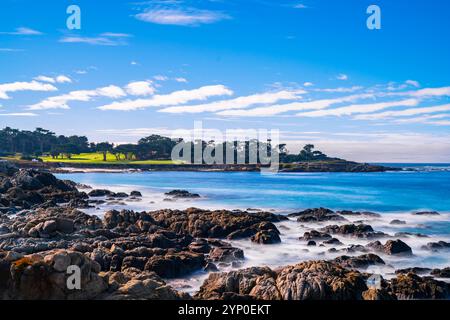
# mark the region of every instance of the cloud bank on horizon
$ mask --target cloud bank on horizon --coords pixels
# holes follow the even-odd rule
[[[343,23],[343,16],[360,11],[364,21],[364,5],[325,5],[323,1],[281,4],[275,1],[239,3],[184,1],[149,1],[111,5],[111,22],[103,26],[94,16],[101,13],[101,5],[80,1],[84,19],[82,30],[62,30],[49,21],[38,21],[26,16],[19,19],[21,12],[11,0],[1,4],[0,63],[3,71],[0,75],[0,125],[32,129],[39,126],[66,134],[84,134],[96,141],[135,142],[139,135],[165,133],[178,129],[192,129],[194,121],[202,120],[212,129],[247,129],[269,128],[280,129],[283,140],[298,149],[303,143],[312,142],[329,154],[361,161],[450,162],[450,63],[447,58],[450,54],[449,42],[443,43],[442,38],[448,35],[449,21],[436,19],[445,8],[432,7],[433,17],[425,17],[429,23],[419,36],[413,26],[405,31],[399,21],[388,21],[377,35],[347,18]],[[382,9],[401,16],[402,8],[398,5],[380,0]],[[47,10],[64,21],[65,15],[49,4]],[[408,14],[417,13],[426,1],[407,8]],[[400,36],[415,38],[417,43],[401,40]],[[326,8],[337,15],[321,16]],[[429,48],[425,52],[416,49],[425,45]],[[321,24],[315,28],[310,27],[314,22]]]

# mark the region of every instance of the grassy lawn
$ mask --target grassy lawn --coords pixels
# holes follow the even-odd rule
[[[103,161],[103,155],[100,153],[80,153],[82,154],[73,155],[71,159],[64,158],[60,158],[54,159],[50,156],[45,156],[40,158],[45,162],[50,162],[73,163],[100,164],[177,164],[171,160],[154,160],[132,161],[122,160],[118,161],[114,155],[107,153],[107,161]]]

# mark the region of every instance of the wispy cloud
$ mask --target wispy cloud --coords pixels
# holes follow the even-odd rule
[[[91,101],[93,98],[98,97],[118,98],[126,96],[125,90],[117,86],[111,85],[109,86],[103,87],[92,90],[82,90],[72,91],[66,94],[51,97],[47,98],[40,102],[36,104],[28,106],[28,110],[36,110],[59,109],[70,109],[68,102],[73,101],[79,101],[84,102]]]
[[[295,100],[300,98],[299,94],[307,93],[303,90],[298,90],[296,91],[285,91],[262,93],[250,95],[228,100],[223,100],[205,104],[188,106],[171,107],[160,110],[160,112],[171,113],[191,113],[214,112],[222,110],[236,109],[240,109],[259,104],[275,103],[281,100]]]
[[[12,92],[23,91],[56,91],[57,89],[56,87],[52,85],[47,83],[42,83],[34,80],[30,82],[16,82],[0,84],[0,99],[9,99],[8,93]]]
[[[0,113],[0,116],[15,117],[33,117],[38,115],[34,113],[33,113]]]
[[[433,114],[431,113],[450,111],[450,104],[443,105],[431,107],[415,108],[397,111],[388,111],[380,113],[370,114],[361,115],[355,116],[355,119],[362,120],[376,120],[392,118],[399,117],[403,117],[419,115],[424,114]]]
[[[52,77],[41,75],[36,77],[35,76],[34,80],[51,83],[71,83],[72,81],[69,77],[64,75],[60,75],[55,77]]]
[[[315,110],[319,110],[324,109],[333,105],[347,102],[351,102],[363,99],[373,98],[375,96],[372,94],[356,94],[332,99],[328,99],[316,100],[304,102],[295,102],[287,104],[282,104],[274,105],[246,110],[229,110],[221,111],[217,113],[218,115],[229,116],[242,116],[251,117],[272,116],[292,111]]]
[[[230,19],[229,16],[221,12],[191,8],[150,8],[134,16],[139,20],[151,23],[167,25],[190,26],[198,26],[202,24],[211,24],[223,20]]]
[[[146,99],[129,100],[116,102],[98,107],[101,110],[114,110],[127,111],[143,109],[151,107],[172,106],[183,104],[192,101],[199,100],[197,101],[205,100],[211,97],[227,95],[232,95],[233,91],[222,85],[212,85],[210,86],[206,86],[191,90],[182,90],[163,95],[155,95],[150,98]]]
[[[411,107],[419,105],[419,100],[415,99],[410,99],[406,100],[389,102],[384,102],[369,104],[363,104],[353,105],[332,109],[314,111],[302,113],[298,113],[297,116],[306,117],[313,117],[336,116],[346,116],[354,114],[369,113],[378,111],[389,108],[396,107]]]
[[[29,36],[42,35],[43,33],[39,31],[30,28],[22,27],[18,27],[20,28],[16,28],[15,31],[7,32],[0,32],[0,34],[11,35],[27,35]]]
[[[9,48],[0,48],[0,52],[20,52],[24,51],[23,49]]]
[[[126,39],[132,36],[124,33],[114,33],[106,32],[108,33],[103,33],[97,36],[92,37],[80,36],[65,36],[60,39],[59,42],[64,43],[82,43],[91,45],[110,46],[119,46],[127,44]]]
[[[348,75],[344,74],[340,74],[336,77],[337,80],[341,80],[344,81],[349,79]]]

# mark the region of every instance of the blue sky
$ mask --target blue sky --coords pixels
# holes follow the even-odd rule
[[[84,134],[94,141],[133,142],[141,136],[153,133],[170,135],[173,129],[192,129],[195,121],[202,121],[205,129],[279,129],[282,138],[294,152],[305,143],[313,143],[328,154],[361,161],[426,162],[450,162],[450,19],[450,2],[444,0],[348,1],[308,0],[302,1],[236,0],[186,1],[182,0],[130,1],[39,1],[5,0],[0,3],[0,125],[28,129],[41,126],[62,134]],[[66,8],[74,3],[81,8],[81,30],[68,30]],[[368,30],[366,8],[374,3],[381,8],[381,30]]]

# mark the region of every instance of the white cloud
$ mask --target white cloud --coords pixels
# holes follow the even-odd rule
[[[408,80],[404,82],[407,84],[415,87],[420,87],[420,83],[418,81],[412,80]]]
[[[57,89],[56,87],[52,85],[47,83],[42,83],[34,80],[30,82],[17,82],[0,84],[0,99],[9,99],[8,92],[27,91],[56,91]]]
[[[0,48],[0,52],[20,52],[24,51],[23,49],[9,48]]]
[[[296,4],[292,7],[294,8],[299,9],[304,9],[308,8],[305,4],[299,3],[300,4]]]
[[[133,36],[131,34],[121,33],[106,32],[101,34],[99,35],[103,37],[122,38],[126,38],[131,37]]]
[[[336,79],[341,80],[343,81],[348,80],[348,75],[344,74],[339,74],[336,78]]]
[[[351,102],[363,99],[373,98],[375,96],[372,94],[357,94],[338,98],[330,99],[317,100],[305,102],[297,102],[286,104],[266,106],[267,107],[261,107],[248,110],[231,110],[221,111],[217,113],[218,115],[229,116],[245,116],[249,117],[254,116],[254,117],[261,116],[272,116],[283,113],[291,111],[316,110],[324,109],[336,104],[347,102]]]
[[[61,83],[70,83],[73,81],[70,78],[64,75],[60,75],[56,77],[56,82]]]
[[[21,27],[16,29],[12,32],[0,32],[0,34],[13,35],[42,35],[43,33],[39,31],[29,28],[23,27]]]
[[[137,81],[135,82],[130,82],[125,88],[128,94],[134,95],[137,96],[143,96],[150,95],[154,94],[155,90],[155,89],[152,85],[152,81]]]
[[[419,100],[413,99],[406,100],[389,102],[384,102],[369,104],[361,104],[353,105],[332,109],[314,111],[302,113],[297,114],[297,116],[306,117],[313,117],[336,116],[346,116],[354,114],[363,113],[369,113],[389,108],[402,106],[409,107],[417,106],[419,104]]]
[[[177,81],[175,82],[186,83],[188,82],[186,78],[180,77],[178,77],[173,80]]]
[[[210,97],[226,95],[231,95],[234,93],[229,89],[222,85],[213,85],[209,86],[206,86],[191,90],[182,90],[163,95],[155,95],[148,99],[126,100],[127,101],[114,102],[111,104],[101,106],[97,109],[104,110],[116,110],[127,111],[143,109],[151,107],[170,106],[178,105],[197,100],[205,100]]]
[[[168,77],[163,75],[155,75],[153,78],[158,81],[167,81],[168,79]]]
[[[71,83],[72,81],[70,78],[64,75],[60,75],[55,78],[47,76],[41,75],[36,77],[35,76],[34,80],[51,83]]]
[[[64,43],[81,43],[93,45],[108,46],[116,46],[125,45],[128,43],[124,40],[130,36],[126,34],[108,33],[104,33],[94,37],[70,36],[66,36],[60,39],[59,42]]]
[[[311,82],[306,82],[302,85],[305,87],[310,87],[315,85]]]
[[[38,115],[34,113],[0,113],[0,116],[6,116],[10,117],[8,116],[21,117],[33,117]]]
[[[112,85],[109,86],[99,88],[92,90],[82,90],[72,91],[66,94],[50,97],[45,99],[37,104],[31,105],[27,108],[30,110],[61,109],[70,109],[68,102],[73,101],[77,101],[86,102],[91,100],[96,97],[119,98],[127,95],[122,88]]]
[[[420,90],[401,92],[389,93],[386,95],[391,96],[407,96],[421,98],[439,97],[444,96],[450,96],[450,86],[446,86],[448,87],[428,88],[420,89]]]
[[[319,92],[336,93],[347,93],[357,91],[363,89],[363,87],[361,86],[354,86],[350,87],[345,87],[320,89],[315,89],[313,90]]]
[[[355,116],[355,119],[362,120],[376,120],[392,118],[399,117],[411,116],[425,114],[429,114],[433,113],[440,112],[450,111],[450,104],[443,105],[431,107],[415,108],[398,111],[388,111],[380,113],[361,115]]]
[[[229,100],[224,100],[198,105],[187,106],[171,107],[160,110],[158,112],[175,113],[190,113],[213,112],[224,110],[245,108],[257,104],[263,104],[274,103],[283,100],[293,100],[301,98],[297,95],[302,94],[307,92],[303,90],[291,91],[285,91],[263,93],[240,97]]]
[[[140,20],[151,23],[167,25],[190,26],[197,26],[203,24],[209,24],[230,18],[228,15],[218,12],[207,10],[201,10],[192,8],[184,9],[179,8],[175,9],[149,9],[142,13],[137,14],[135,17]]]

